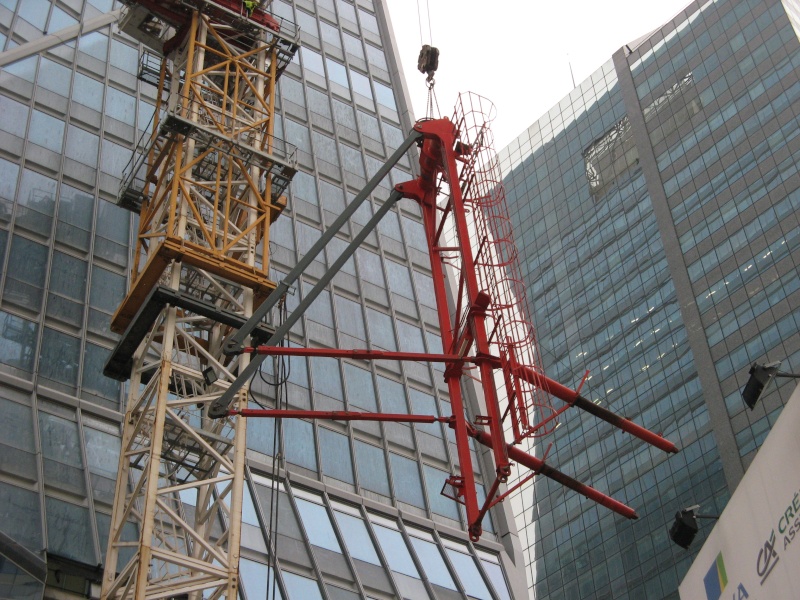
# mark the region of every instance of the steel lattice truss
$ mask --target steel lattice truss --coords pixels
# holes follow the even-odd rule
[[[225,339],[276,286],[267,278],[269,227],[285,205],[284,191],[295,171],[290,147],[273,137],[275,82],[298,46],[289,36],[227,10],[225,2],[176,2],[131,2],[137,25],[159,34],[170,52],[163,59],[159,75],[159,97],[152,134],[129,165],[119,203],[140,213],[131,289],[114,317],[111,328],[125,335],[115,354],[125,354],[125,343],[136,350],[130,360],[130,382],[120,464],[103,584],[103,598],[236,597],[245,445],[244,419],[211,420],[203,415],[203,405],[219,398],[249,361],[249,356],[229,357],[222,352]],[[246,407],[246,385],[237,395],[236,406]],[[126,541],[132,528],[138,532],[138,540]]]

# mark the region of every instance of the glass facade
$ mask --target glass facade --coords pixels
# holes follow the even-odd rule
[[[666,531],[678,509],[698,503],[707,514],[721,511],[788,397],[791,384],[773,387],[754,411],[745,410],[740,394],[752,362],[783,360],[783,370],[800,370],[797,263],[800,258],[796,209],[800,196],[798,114],[800,47],[792,16],[798,8],[778,0],[715,0],[695,2],[658,31],[619,52],[502,152],[500,159],[545,368],[551,377],[576,386],[588,369],[583,395],[674,441],[683,451],[669,457],[578,411],[564,413],[547,461],[638,510],[639,520],[629,523],[544,479],[528,483],[511,499],[523,547],[531,598],[677,598],[677,586],[694,557],[669,541]],[[697,551],[707,531],[702,530],[692,547]],[[542,456],[551,439],[533,449]]]
[[[0,532],[51,565],[98,565],[104,561],[118,458],[123,386],[102,376],[102,369],[118,337],[109,331],[110,320],[127,289],[136,216],[114,205],[122,173],[137,140],[151,126],[156,88],[137,80],[140,46],[111,25],[0,70],[0,270],[0,397],[4,418],[0,422]],[[252,420],[248,422],[248,496],[245,501],[241,569],[243,598],[519,598],[521,571],[514,571],[514,550],[500,542],[509,518],[493,513],[480,545],[467,542],[462,507],[439,493],[447,476],[458,471],[454,440],[445,426]],[[298,147],[299,170],[291,185],[288,207],[270,230],[271,278],[280,281],[401,142],[410,128],[405,92],[397,78],[393,44],[381,0],[274,0],[271,11],[301,26],[301,50],[279,80],[276,135]],[[406,200],[390,213],[291,332],[292,345],[441,352],[429,261],[418,208]],[[451,414],[440,367],[406,363],[294,358],[267,363],[251,387],[254,400],[297,408]],[[5,50],[120,7],[111,0],[0,0],[0,43]],[[288,295],[288,309],[296,305],[376,208],[370,200]],[[43,586],[0,547],[1,596],[41,598]],[[393,184],[413,178],[411,160],[406,156],[373,195],[382,201]],[[283,459],[289,479],[274,479],[273,456]],[[49,578],[46,585],[69,589],[70,580]],[[275,549],[276,562],[267,560],[269,546]],[[482,459],[472,452],[479,472]]]

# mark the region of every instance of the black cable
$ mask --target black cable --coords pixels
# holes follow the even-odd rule
[[[276,418],[274,422],[272,451],[273,463],[273,474],[270,487],[270,501],[271,513],[269,517],[269,529],[270,549],[272,556],[271,564],[272,568],[272,586],[268,585],[266,600],[270,600],[270,594],[274,599],[277,583],[277,563],[279,524],[279,508],[280,496],[279,489],[281,468],[283,452],[282,427],[282,419]],[[277,363],[275,390],[275,409],[281,409],[283,400],[286,395],[287,384],[290,372],[290,362],[286,357],[282,357]],[[288,313],[285,297],[280,310],[279,325],[285,322]],[[285,343],[282,339],[281,346]]]

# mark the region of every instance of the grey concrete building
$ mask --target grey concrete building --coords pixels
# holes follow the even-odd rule
[[[94,597],[105,553],[116,474],[125,386],[102,376],[103,366],[118,338],[109,329],[110,318],[126,291],[138,218],[114,204],[124,169],[153,116],[155,88],[137,79],[141,47],[110,24],[0,69],[0,454],[0,598]],[[495,510],[480,544],[469,543],[460,506],[439,494],[445,477],[457,470],[453,439],[442,425],[315,423],[288,419],[283,426],[283,447],[273,446],[273,423],[264,420],[249,422],[248,480],[241,561],[242,598],[442,598],[508,599],[526,597],[521,555],[514,547],[513,519]],[[302,48],[279,81],[278,135],[297,147],[299,171],[292,182],[289,207],[271,229],[272,280],[289,270],[403,138],[413,123],[383,0],[274,0],[271,11],[301,27]],[[441,352],[428,255],[418,207],[406,200],[392,212],[292,332],[292,344]],[[280,396],[289,407],[449,414],[447,390],[437,369],[423,365],[292,358],[281,386],[268,371],[253,383],[253,396],[267,402]],[[112,0],[0,0],[0,50],[8,50],[121,7]],[[394,183],[412,179],[412,160],[404,159],[368,204],[370,212]],[[326,265],[318,262],[288,298],[296,304]],[[277,447],[286,464],[277,489],[273,487],[272,457]],[[326,261],[348,240],[349,230],[338,237]],[[270,563],[266,551],[274,543],[277,557]]]
[[[671,544],[666,531],[677,509],[699,503],[706,514],[721,511],[778,415],[792,386],[775,385],[751,413],[740,396],[751,363],[781,360],[783,371],[800,371],[800,220],[800,140],[800,50],[797,2],[775,0],[697,0],[661,28],[619,49],[605,64],[500,153],[501,164],[546,371],[559,381],[578,383],[587,368],[591,375],[584,388],[593,400],[664,435],[683,448],[670,458],[579,414],[566,414],[550,454],[554,465],[634,507],[642,518],[626,523],[541,479],[527,485],[512,500],[526,558],[529,589],[535,598],[672,598],[694,555]]]

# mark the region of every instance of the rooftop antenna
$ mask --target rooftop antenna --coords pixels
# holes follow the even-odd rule
[[[573,88],[577,87],[575,82],[573,70],[571,64],[571,62],[569,58],[569,54],[567,54],[568,59],[568,63],[571,77]]]

